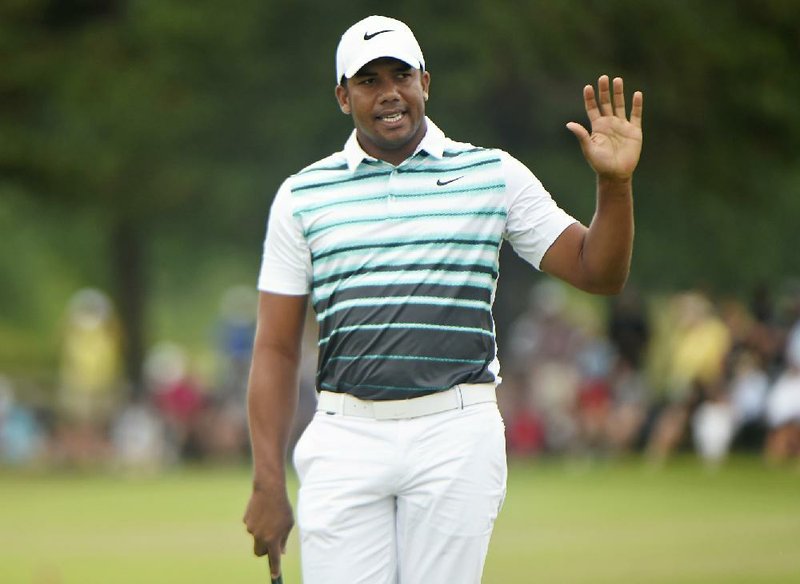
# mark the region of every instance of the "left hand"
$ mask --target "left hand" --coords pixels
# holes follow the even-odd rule
[[[595,96],[594,88],[590,85],[584,87],[583,94],[586,110],[591,126],[591,135],[582,125],[575,122],[568,122],[567,127],[578,139],[585,158],[600,178],[621,181],[630,180],[639,160],[642,144],[642,131],[641,127],[643,96],[640,91],[634,92],[630,120],[627,118],[622,78],[613,78],[613,106],[609,78],[606,74],[598,78],[599,106]]]

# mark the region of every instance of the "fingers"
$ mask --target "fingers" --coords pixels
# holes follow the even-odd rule
[[[593,122],[602,116],[599,110],[595,99],[594,88],[590,85],[586,85],[583,91],[583,95],[585,104],[585,108],[590,122]]]
[[[288,538],[294,524],[292,510],[284,489],[277,493],[263,489],[255,488],[246,510],[244,520],[247,530],[253,537],[253,546],[254,554],[259,557],[268,556],[269,567],[273,581],[279,578],[281,571],[281,556],[285,551]]]
[[[279,544],[267,542],[254,537],[254,551],[255,555],[261,557],[267,554],[268,558],[270,571],[272,578],[277,578],[281,572],[281,556],[285,549],[288,534]]]
[[[288,539],[289,533],[287,532],[281,540],[280,543],[280,550],[282,554],[286,554],[286,547]]]
[[[599,102],[601,114],[605,116],[608,116],[613,114],[611,102],[611,95],[609,83],[609,79],[607,75],[602,75],[598,80]]]
[[[610,83],[608,75],[603,75],[598,78],[597,91],[597,97],[592,85],[586,85],[583,90],[583,94],[586,111],[590,122],[593,123],[600,118],[606,116],[613,116],[627,120],[627,109],[624,91],[624,86],[622,77],[616,77]],[[642,92],[638,91],[633,94],[633,101],[630,122],[641,129],[643,98]]]
[[[616,77],[613,81],[613,93],[614,115],[622,119],[626,119],[626,109],[622,78]]]
[[[277,544],[268,546],[268,555],[270,571],[272,578],[278,578],[281,573],[281,546]]]
[[[633,125],[641,129],[642,116],[643,108],[643,95],[641,91],[636,91],[633,96],[632,105],[631,118],[630,120]]]
[[[285,553],[286,546],[288,539],[288,532],[277,542],[264,540],[254,536],[254,552],[256,556],[261,557],[267,555],[272,578],[278,578],[281,573],[281,555]]]
[[[268,550],[268,545],[264,541],[254,537],[254,554],[259,557],[266,555]]]

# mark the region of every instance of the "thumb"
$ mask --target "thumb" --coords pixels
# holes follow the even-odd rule
[[[566,124],[567,129],[571,131],[574,134],[581,144],[583,146],[585,142],[590,139],[590,135],[588,131],[580,124],[575,122],[570,122]]]
[[[587,130],[582,125],[575,122],[570,122],[565,125],[577,138],[584,157],[589,161],[591,142],[591,136]]]

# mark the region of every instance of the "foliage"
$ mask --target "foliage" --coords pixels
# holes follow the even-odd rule
[[[184,247],[182,261],[203,270],[202,248],[224,248],[241,257],[257,257],[270,199],[283,177],[340,146],[351,126],[333,104],[333,55],[339,34],[353,21],[375,10],[366,0],[343,3],[242,0],[224,5],[208,0],[185,3],[172,0],[10,0],[0,5],[0,217],[6,225],[34,233],[49,229],[46,222],[22,226],[14,219],[23,201],[78,225],[91,216],[92,229],[66,231],[85,242],[66,246],[65,270],[45,270],[28,285],[48,286],[51,280],[95,281],[114,290],[131,330],[144,325],[161,241]],[[411,0],[391,11],[411,24],[422,43],[433,78],[429,114],[456,139],[505,148],[529,165],[563,206],[585,222],[591,219],[593,179],[564,123],[583,120],[581,87],[603,73],[624,76],[627,89],[645,92],[645,150],[636,181],[638,229],[632,282],[648,290],[701,284],[744,295],[758,282],[776,283],[800,272],[800,264],[792,244],[800,209],[800,172],[795,161],[800,141],[800,117],[794,104],[800,91],[799,46],[800,4],[791,0],[739,0],[732,2],[601,0],[460,2]],[[536,277],[504,253],[504,284],[514,298]],[[0,252],[0,265],[19,286],[29,277],[7,244]],[[9,308],[19,302],[19,291],[0,297]]]

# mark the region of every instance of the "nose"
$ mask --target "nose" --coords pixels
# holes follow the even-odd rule
[[[400,95],[396,80],[392,78],[381,84],[380,102],[383,103],[400,100]]]

